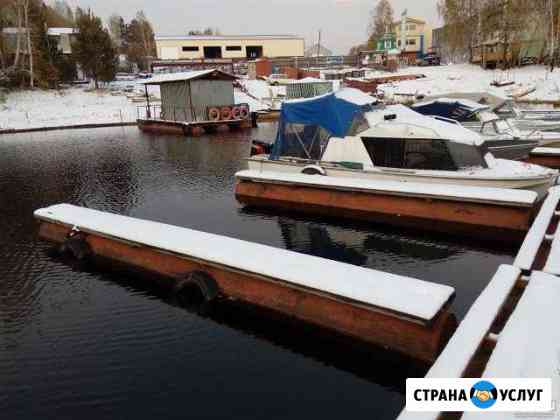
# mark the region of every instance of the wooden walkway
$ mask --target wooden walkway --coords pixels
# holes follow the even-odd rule
[[[552,378],[553,396],[560,395],[560,329],[557,324],[560,317],[560,249],[560,232],[558,228],[560,187],[553,187],[525,239],[513,264],[501,266],[491,281],[474,303],[444,350],[427,374],[427,378],[503,377],[508,378]],[[408,412],[405,408],[397,420],[435,420],[448,417],[438,412]],[[503,420],[514,418],[513,413],[492,412],[488,418]],[[450,418],[474,419],[481,416],[477,413],[454,413]],[[541,413],[540,418],[559,418],[560,413]],[[528,415],[523,418],[536,418]]]

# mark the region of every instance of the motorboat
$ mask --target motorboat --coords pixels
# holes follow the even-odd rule
[[[436,98],[438,99],[428,100],[412,105],[412,109],[424,115],[428,115],[442,117],[456,120],[466,127],[474,130],[479,131],[483,122],[481,115],[483,113],[494,113],[499,119],[508,119],[512,126],[523,132],[542,131],[551,131],[560,130],[560,119],[545,118],[542,114],[536,113],[532,115],[528,113],[523,113],[516,108],[508,107],[511,102],[506,101],[493,108],[486,104],[478,103],[472,100],[460,98]]]
[[[503,140],[510,141],[512,147],[506,146],[502,148],[501,157],[517,160],[526,158],[525,154],[529,152],[536,147],[556,147],[560,146],[560,132],[535,130],[529,131],[523,131],[514,126],[509,119],[504,119],[489,111],[482,111],[479,116],[481,122],[480,129],[480,133],[485,140],[487,147],[496,155],[498,154],[492,149],[504,145]],[[506,153],[510,153],[509,158]]]
[[[460,125],[421,115],[402,105],[398,105],[376,108],[363,93],[354,89],[343,89],[337,92],[305,100],[285,101],[282,107],[277,135],[271,152],[251,156],[248,160],[248,168],[253,170],[368,179],[478,186],[501,188],[534,190],[542,197],[558,178],[558,171],[531,164],[495,158],[486,145],[481,135]]]
[[[560,130],[560,110],[549,108],[522,108],[511,99],[500,102],[491,110],[502,119],[511,118],[515,120],[518,127],[522,129],[529,130],[537,129],[547,131]]]
[[[479,103],[466,99],[440,98],[416,104],[410,107],[415,111],[425,115],[435,116],[439,118],[457,121],[465,127],[482,134],[487,141],[487,145],[497,158],[504,158],[518,160],[525,159],[532,146],[538,146],[553,147],[560,144],[560,132],[537,130],[538,125],[521,124],[520,119],[503,118],[494,112],[488,105]],[[554,128],[554,124],[545,125],[546,129]]]

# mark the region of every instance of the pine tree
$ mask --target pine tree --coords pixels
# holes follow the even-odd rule
[[[31,29],[33,42],[33,47],[35,68],[35,72],[34,76],[40,87],[56,87],[60,78],[60,74],[57,68],[56,64],[60,59],[61,54],[58,48],[57,43],[49,38],[47,31],[47,7],[41,3],[32,3],[31,13],[33,17]]]
[[[117,64],[116,50],[113,44],[108,31],[104,29],[100,18],[95,16],[89,9],[86,14],[79,8],[76,13],[76,22],[79,33],[78,33],[74,50],[77,61],[86,75],[94,80],[96,89],[99,87],[99,81],[109,81],[113,80],[116,72]]]
[[[134,19],[127,25],[125,38],[126,50],[129,60],[137,64],[141,69],[146,70],[148,66],[148,58],[156,55],[155,39],[153,30],[150,23],[142,11],[139,11]]]

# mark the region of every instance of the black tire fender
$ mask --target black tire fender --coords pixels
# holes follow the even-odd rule
[[[301,172],[302,174],[311,175],[320,175],[325,176],[326,172],[321,166],[317,165],[308,165],[303,168]]]
[[[79,261],[85,261],[93,254],[90,246],[87,241],[87,237],[86,234],[74,228],[69,234],[65,240],[60,247],[60,253],[70,255],[74,258]]]
[[[194,271],[189,273],[182,279],[177,282],[175,286],[175,291],[180,301],[187,303],[201,304],[211,302],[217,298],[220,292],[217,282],[208,274],[202,271]]]

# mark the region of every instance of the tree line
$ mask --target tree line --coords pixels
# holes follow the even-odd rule
[[[497,49],[502,56],[501,62],[505,67],[519,64],[520,57],[519,53],[521,44],[526,48],[542,46],[541,58],[553,68],[558,61],[560,48],[560,0],[438,0],[437,8],[444,24],[441,30],[440,46],[445,48],[444,52],[451,60],[462,61],[471,60],[476,49],[485,43],[492,43],[501,46]],[[389,0],[378,0],[370,13],[367,41],[352,48],[349,54],[354,55],[361,51],[375,50],[377,42],[391,27],[394,20],[394,12]]]
[[[472,58],[474,49],[485,43],[492,42],[501,45],[502,63],[506,66],[517,65],[514,50],[524,43],[540,41],[544,46],[543,55],[553,67],[557,59],[558,44],[560,31],[560,0],[440,0],[438,4],[438,10],[444,22],[443,37],[446,46],[449,50],[450,55],[458,57]]]
[[[79,8],[72,10],[64,0],[57,0],[50,6],[41,0],[0,0],[0,84],[7,86],[54,88],[61,83],[75,80],[78,66],[87,78],[92,78],[97,88],[100,82],[112,81],[122,64],[119,60],[120,53],[127,57],[124,70],[130,70],[134,63],[141,70],[148,70],[149,58],[155,56],[155,43],[152,25],[141,10],[130,22],[126,22],[122,17],[114,15],[109,19],[108,28],[104,27],[102,20],[91,9],[85,10]],[[56,27],[73,28],[75,32],[70,36],[72,54],[64,54],[59,47],[57,37],[50,34],[48,29]]]

